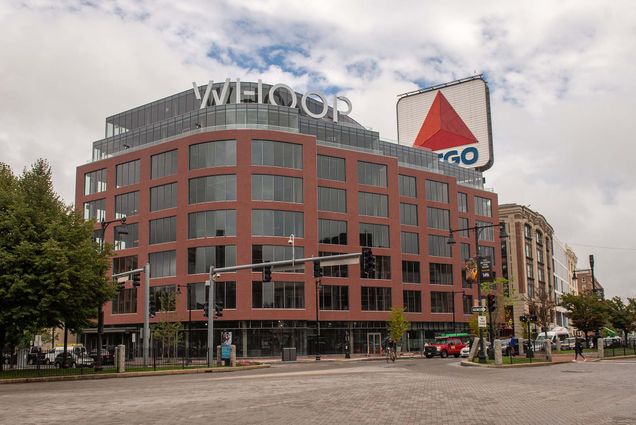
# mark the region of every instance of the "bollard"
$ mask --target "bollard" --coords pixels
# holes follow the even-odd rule
[[[469,353],[468,361],[471,362],[472,362],[475,357],[477,353],[479,342],[479,338],[477,337],[475,337]]]
[[[230,365],[231,367],[235,367],[236,365],[236,345],[231,345],[231,350]]]
[[[556,351],[558,351],[558,352],[562,351],[561,346],[561,341],[557,336],[556,343]]]
[[[598,357],[600,358],[604,358],[604,343],[603,338],[598,338],[596,342],[598,351]]]
[[[117,373],[121,373],[125,372],[125,361],[126,357],[125,352],[125,345],[119,345],[116,347],[115,354],[116,358],[115,360],[117,369]]]
[[[501,340],[498,339],[494,341],[494,356],[495,364],[498,365],[502,365],[502,355]]]
[[[524,356],[525,354],[525,343],[523,338],[519,338],[518,342],[519,354],[520,356]]]

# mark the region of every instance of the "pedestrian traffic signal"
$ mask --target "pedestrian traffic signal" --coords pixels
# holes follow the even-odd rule
[[[215,318],[218,318],[223,316],[224,302],[222,301],[218,301],[216,302],[215,303]]]
[[[371,249],[363,249],[362,253],[363,267],[363,277],[370,278],[374,278],[376,270],[376,261],[375,257],[372,253]]]
[[[125,282],[117,282],[117,291],[120,292],[124,290],[125,288]]]
[[[320,266],[320,261],[316,260],[314,260],[313,263],[313,274],[314,278],[319,278],[323,276],[323,272],[321,267]]]
[[[140,274],[137,273],[132,276],[132,283],[133,287],[139,287],[140,285]]]
[[[157,309],[156,305],[156,301],[155,297],[150,297],[149,302],[149,317],[155,317]]]
[[[209,305],[207,302],[203,304],[203,313],[204,317],[208,317],[209,315]]]
[[[271,266],[264,266],[262,272],[262,281],[265,282],[270,282],[272,279],[271,270]]]
[[[488,311],[492,313],[493,312],[496,310],[496,295],[492,294],[489,294],[487,297],[487,303]]]

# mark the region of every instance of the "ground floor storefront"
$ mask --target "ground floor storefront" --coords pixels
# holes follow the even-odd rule
[[[386,322],[320,322],[320,339],[315,321],[214,321],[214,344],[220,344],[223,336],[229,336],[236,347],[238,357],[280,357],[283,348],[295,347],[297,355],[332,354],[344,354],[348,351],[353,354],[379,354],[382,341],[388,334]],[[155,350],[161,355],[166,353],[179,357],[205,357],[207,350],[207,322],[186,322],[169,326],[160,324],[151,326],[151,350]],[[401,346],[402,351],[421,351],[425,342],[433,340],[438,335],[449,332],[464,332],[468,330],[467,323],[435,322],[413,322],[410,329],[403,338]],[[121,344],[125,345],[130,357],[138,357],[142,355],[143,345],[143,325],[138,325],[105,327],[102,341],[103,347],[113,347]],[[94,350],[97,344],[96,329],[88,329],[79,337],[89,351]]]

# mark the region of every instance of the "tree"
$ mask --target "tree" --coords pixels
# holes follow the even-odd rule
[[[591,291],[587,291],[578,295],[570,294],[566,294],[561,297],[561,306],[567,309],[569,312],[568,316],[575,327],[586,334],[586,338],[588,333],[596,330],[604,325],[608,317],[607,304],[601,299],[599,295]]]
[[[552,322],[552,314],[557,304],[550,296],[543,286],[539,286],[534,297],[532,298],[526,297],[529,309],[531,315],[536,315],[537,320],[536,322],[543,332],[545,332],[547,338],[547,333]]]
[[[397,343],[401,340],[404,334],[409,328],[410,324],[406,319],[404,313],[406,308],[397,307],[393,307],[389,315],[388,325],[388,329],[390,337]]]
[[[38,160],[32,167],[17,178],[7,165],[0,164],[0,347],[7,343],[13,347],[24,340],[25,335],[33,335],[42,328],[58,327],[64,324],[71,330],[76,331],[87,325],[90,319],[95,317],[97,304],[113,298],[114,287],[106,277],[110,252],[108,248],[101,253],[92,239],[94,223],[87,222],[71,207],[65,206],[53,189],[51,168],[45,160]]]
[[[607,306],[609,323],[616,329],[621,329],[624,333],[625,343],[627,343],[627,335],[630,330],[634,329],[633,318],[632,312],[630,311],[629,304],[627,306],[620,297],[617,296],[606,301]]]
[[[502,326],[509,325],[511,328],[512,322],[508,323],[508,320],[506,316],[506,311],[509,307],[514,305],[514,299],[515,293],[513,288],[510,288],[508,279],[502,278],[495,278],[493,281],[481,282],[481,289],[482,297],[486,298],[488,294],[494,294],[496,297],[496,308],[492,314],[493,322],[493,329],[495,333],[495,337],[500,337]],[[477,326],[477,320],[475,317],[475,326]],[[471,325],[469,321],[469,328]]]
[[[155,325],[152,334],[154,339],[162,344],[162,356],[167,354],[170,359],[170,350],[172,347],[176,358],[177,353],[176,344],[180,341],[183,336],[183,326],[180,322],[172,320],[172,316],[176,309],[176,293],[165,291],[158,294],[158,301],[160,322]]]

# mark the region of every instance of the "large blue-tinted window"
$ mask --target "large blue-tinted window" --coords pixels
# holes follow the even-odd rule
[[[189,203],[192,204],[206,202],[236,200],[236,175],[216,175],[189,179]]]
[[[252,165],[258,165],[273,166],[296,169],[303,169],[303,145],[290,143],[265,140],[252,140]]]
[[[223,140],[203,143],[190,146],[190,154],[189,158],[190,162],[190,170],[194,169],[221,166],[229,166],[236,165],[236,140]]]

